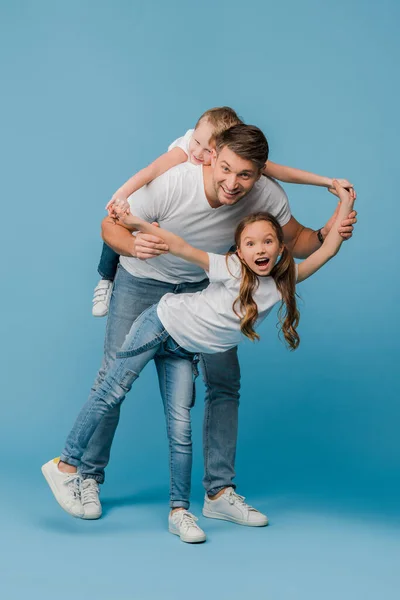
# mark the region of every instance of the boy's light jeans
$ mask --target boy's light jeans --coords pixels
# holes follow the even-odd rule
[[[203,483],[207,492],[211,495],[228,486],[236,487],[233,483],[237,434],[240,374],[236,348],[219,354],[203,354],[200,359],[206,391],[203,433],[204,471]],[[157,303],[166,292],[179,293],[200,291],[208,285],[208,279],[195,283],[171,284],[154,280],[134,277],[119,265],[116,276],[109,309],[106,331],[103,362],[90,394],[95,394],[116,354],[120,349],[134,321],[144,310]],[[104,480],[104,470],[109,460],[111,446],[119,419],[120,405],[118,405],[103,418],[91,439],[81,461],[82,478],[93,478],[101,484]],[[158,357],[154,357],[159,377],[162,378],[162,369]]]
[[[67,439],[65,447],[61,455],[61,460],[70,464],[78,466],[89,441],[101,420],[107,413],[122,402],[143,369],[150,360],[157,356],[159,367],[160,384],[166,417],[170,456],[170,506],[189,508],[190,498],[192,455],[191,424],[190,413],[194,398],[194,379],[197,374],[196,356],[180,347],[164,328],[157,314],[157,304],[142,313],[134,323],[122,347],[96,392],[92,394],[80,412]]]

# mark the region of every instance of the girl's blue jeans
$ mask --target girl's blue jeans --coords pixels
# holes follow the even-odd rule
[[[200,364],[205,385],[204,423],[203,428],[204,472],[203,485],[209,495],[215,494],[224,487],[235,486],[233,482],[235,475],[235,457],[237,437],[240,376],[237,348],[218,354],[201,354]],[[183,282],[178,284],[134,277],[119,265],[112,290],[105,337],[103,362],[91,390],[91,395],[97,395],[99,389],[135,320],[145,310],[158,302],[165,293],[193,293],[203,289],[209,284],[208,279],[194,283]],[[120,416],[120,404],[107,413],[92,437],[82,458],[80,471],[83,478],[91,478],[103,484],[105,476],[105,468],[109,462],[111,446]],[[164,366],[156,354],[154,358],[160,383],[164,376]]]
[[[142,313],[132,326],[121,349],[95,393],[91,395],[79,414],[67,439],[65,447],[61,455],[61,460],[72,465],[78,466],[89,442],[98,425],[106,414],[121,403],[148,362],[157,356],[161,391],[164,407],[169,445],[170,483],[170,506],[189,508],[190,498],[192,458],[191,422],[190,411],[194,402],[194,380],[197,375],[197,356],[181,348],[165,329],[157,315],[157,305],[153,305]]]

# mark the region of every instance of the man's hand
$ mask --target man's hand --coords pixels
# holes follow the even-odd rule
[[[164,240],[153,235],[143,233],[139,232],[136,236],[135,243],[135,252],[134,256],[141,260],[145,260],[153,258],[162,254],[168,253],[169,247],[165,244]],[[153,222],[152,225],[159,227],[159,225],[157,222]]]
[[[353,226],[357,221],[357,212],[354,210],[349,213],[347,218],[342,221],[338,231],[345,241],[346,240],[352,237],[354,227]],[[337,217],[339,209],[340,204],[339,202],[332,216],[321,230],[322,237],[325,239],[333,225]],[[352,200],[356,200],[356,194],[353,188],[350,188],[349,192],[352,196]],[[336,195],[339,195],[337,191],[335,189]]]

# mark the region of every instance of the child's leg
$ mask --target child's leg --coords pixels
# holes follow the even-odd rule
[[[98,283],[94,291],[92,303],[93,303],[92,314],[96,317],[102,317],[107,315],[112,291],[113,283],[117,270],[119,259],[119,255],[112,250],[109,246],[103,243],[102,253],[98,267],[98,271],[102,278]]]
[[[157,350],[157,346],[138,355],[128,358],[117,358],[95,395],[90,396],[80,412],[71,431],[68,436],[60,460],[70,465],[79,466],[81,458],[96,428],[105,414],[123,401],[126,395],[130,390],[132,385],[148,362],[153,358]]]
[[[192,459],[191,419],[190,410],[193,404],[193,365],[191,361],[183,358],[160,354],[155,359],[159,380],[160,389],[163,401],[166,420],[169,449],[170,479],[170,508],[189,508],[190,499]]]
[[[119,260],[119,255],[113,250],[105,243],[103,243],[102,251],[100,261],[98,267],[98,272],[102,278],[108,280],[113,281],[115,276]]]

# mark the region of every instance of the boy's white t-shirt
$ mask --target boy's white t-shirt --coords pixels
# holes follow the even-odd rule
[[[208,253],[210,261],[208,275],[211,284],[201,292],[177,294],[168,293],[161,298],[157,308],[158,315],[166,330],[182,348],[195,353],[211,353],[224,352],[237,345],[244,337],[240,330],[240,318],[233,312],[233,304],[239,295],[242,269],[240,261],[236,255],[230,255],[227,261],[226,256]],[[274,305],[281,300],[281,295],[276,286],[274,279],[270,276],[258,277],[259,285],[253,296],[258,308],[258,316],[256,327],[262,322],[269,313]],[[234,308],[239,312],[239,302]]]
[[[189,157],[189,146],[191,138],[194,132],[194,129],[189,129],[185,134],[185,135],[177,139],[169,145],[168,150],[169,151],[177,147],[181,148]]]
[[[129,201],[132,213],[149,222],[157,221],[161,227],[182,237],[194,247],[217,254],[225,254],[234,242],[234,234],[236,227],[243,217],[255,212],[267,211],[273,214],[282,226],[290,220],[291,214],[287,197],[280,185],[273,180],[263,176],[256,182],[252,190],[236,204],[231,206],[225,205],[215,209],[211,207],[204,192],[203,169],[208,167],[194,166],[188,161],[171,169],[130,196]],[[167,253],[148,260],[142,260],[132,257],[120,256],[120,263],[133,277],[153,279],[174,284],[185,282],[197,282],[205,279],[205,273],[200,267]]]

